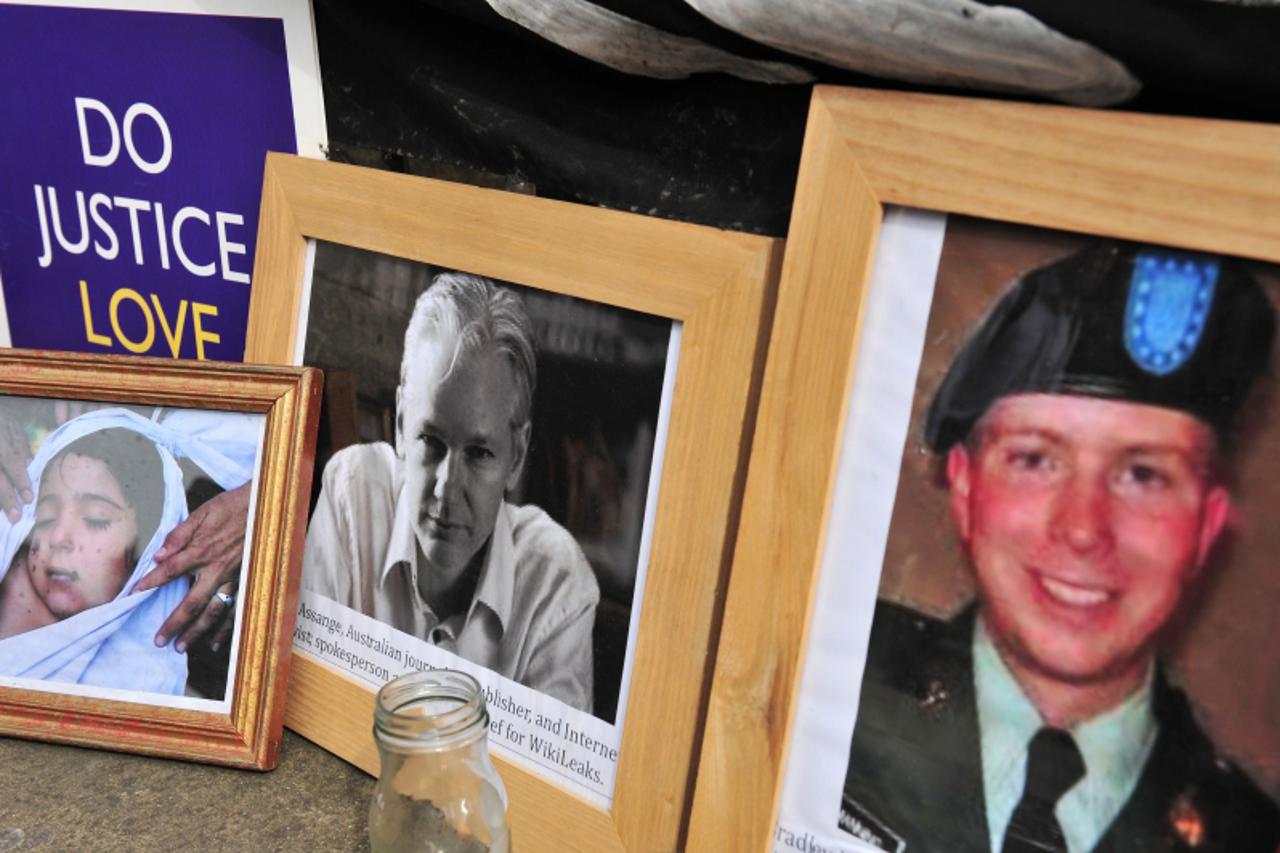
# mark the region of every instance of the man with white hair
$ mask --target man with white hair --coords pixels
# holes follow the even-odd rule
[[[529,319],[518,296],[487,279],[463,273],[441,273],[418,299],[406,331],[397,399],[396,447],[381,442],[351,446],[334,455],[325,468],[320,498],[309,528],[304,559],[304,587],[586,712],[592,708],[592,631],[599,594],[594,574],[573,537],[538,507],[513,505],[504,498],[518,481],[529,446],[536,365]]]

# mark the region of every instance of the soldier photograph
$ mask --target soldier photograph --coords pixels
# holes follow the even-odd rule
[[[1246,555],[1235,534],[1256,524],[1276,469],[1260,470],[1252,442],[1272,363],[1276,295],[1259,281],[1262,265],[1187,251],[957,220],[949,223],[880,586],[839,812],[839,829],[877,848],[898,851],[1216,851],[1273,853],[1280,845],[1279,768],[1266,719],[1277,690],[1272,626],[1280,586],[1267,572],[1265,554]],[[964,283],[983,277],[1000,284],[978,294]],[[1001,239],[1015,251],[1000,257]]]

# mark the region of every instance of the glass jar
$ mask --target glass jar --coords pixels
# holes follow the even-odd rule
[[[369,830],[374,853],[405,851],[434,853],[509,853],[505,789],[488,755],[487,736],[489,717],[482,688],[472,676],[454,670],[437,670],[403,675],[385,684],[376,695],[374,733],[381,760],[381,770],[370,807]]]

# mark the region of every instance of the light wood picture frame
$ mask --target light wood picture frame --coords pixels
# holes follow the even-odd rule
[[[681,338],[659,492],[612,807],[605,810],[496,755],[508,794],[513,843],[530,849],[671,850],[682,848],[717,625],[749,444],[753,412],[782,244],[777,240],[415,177],[272,154],[268,156],[246,361],[291,362],[300,357],[298,326],[304,305],[304,280],[309,241],[321,241],[456,270],[679,321]],[[379,768],[371,734],[374,691],[296,652],[285,725],[372,774]]]
[[[151,505],[152,544],[128,553],[139,554],[135,577],[151,570],[153,553],[174,524],[186,518],[193,483],[205,494],[242,483],[250,499],[248,512],[231,520],[247,527],[238,589],[220,606],[231,608],[230,677],[223,669],[217,695],[193,692],[186,674],[195,649],[155,648],[152,633],[186,592],[185,576],[153,592],[132,593],[127,580],[114,599],[98,604],[87,594],[63,593],[65,600],[83,599],[77,605],[48,605],[61,621],[8,638],[27,642],[27,648],[6,648],[6,670],[15,659],[39,660],[21,673],[6,676],[0,690],[0,734],[260,770],[274,768],[281,741],[306,508],[321,388],[318,370],[19,350],[0,351],[0,392],[5,418],[39,446],[30,470],[63,471],[68,454],[89,454],[81,442],[112,432],[129,435],[138,447],[108,466],[127,496],[141,496],[137,505]],[[7,549],[31,532],[12,560],[30,562],[33,579],[42,571],[35,556],[35,529],[61,523],[45,502],[62,500],[36,481],[31,505],[15,523],[1,520]],[[75,532],[64,547],[55,542],[47,550],[79,555],[61,568],[62,575],[107,576],[85,553],[100,542]],[[138,452],[151,457],[146,478],[128,465]],[[110,609],[111,625],[110,629],[82,619]],[[107,640],[76,636],[80,627],[106,633]],[[50,601],[55,582],[47,581],[41,599]],[[152,604],[156,619],[138,618]],[[165,506],[155,510],[157,485]],[[177,675],[156,674],[177,665]]]
[[[1280,133],[1274,128],[1217,121],[1160,117],[949,97],[817,86],[812,99],[748,478],[701,753],[689,835],[689,849],[771,850],[819,569],[828,532],[836,470],[881,223],[886,204],[1207,251],[1270,262],[1280,261],[1280,172]]]

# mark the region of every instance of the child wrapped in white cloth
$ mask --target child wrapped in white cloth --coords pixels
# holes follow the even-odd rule
[[[138,581],[154,567],[153,556],[171,530],[187,517],[188,510],[179,458],[189,458],[223,489],[237,488],[252,477],[261,417],[187,410],[169,413],[162,421],[148,420],[122,408],[96,410],[64,423],[45,440],[27,470],[37,493],[15,524],[0,515],[0,675],[168,694],[182,694],[187,680],[187,656],[154,644],[156,631],[185,595],[188,583],[184,576],[154,590],[131,594]]]

